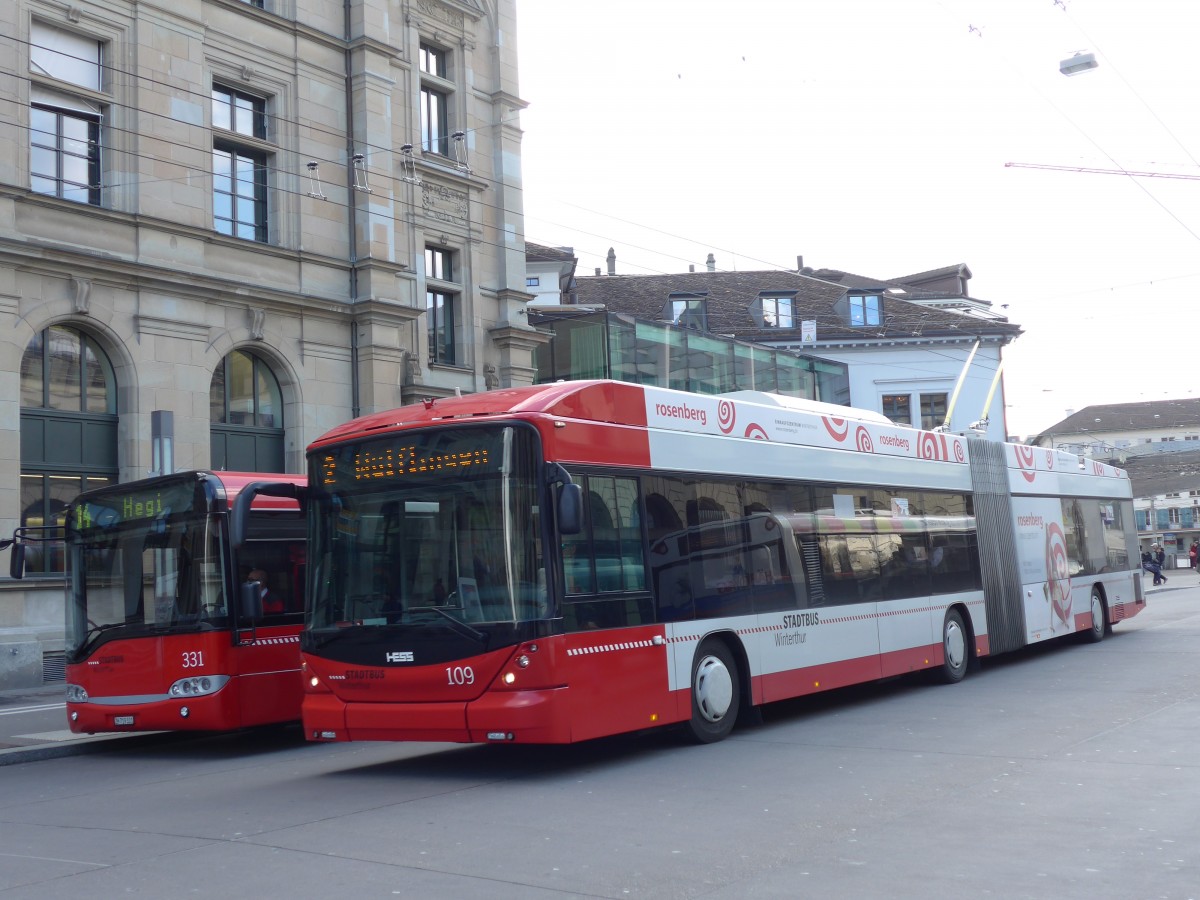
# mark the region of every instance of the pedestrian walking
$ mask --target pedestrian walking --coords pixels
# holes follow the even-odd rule
[[[1165,583],[1168,579],[1163,573],[1165,565],[1165,552],[1161,545],[1156,543],[1153,546],[1154,553],[1153,554],[1154,560],[1158,567],[1157,580],[1153,583],[1158,584]]]
[[[1158,567],[1154,560],[1152,553],[1150,549],[1145,549],[1141,555],[1141,565],[1144,572],[1155,575],[1154,584],[1159,584]]]
[[[1197,562],[1198,554],[1200,554],[1200,541],[1194,540],[1189,550],[1189,565],[1191,569],[1195,570],[1197,566]]]

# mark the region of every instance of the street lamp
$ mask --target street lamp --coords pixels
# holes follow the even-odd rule
[[[1060,72],[1067,76],[1073,76],[1098,67],[1098,63],[1093,53],[1084,53],[1077,51],[1072,57],[1060,61]]]

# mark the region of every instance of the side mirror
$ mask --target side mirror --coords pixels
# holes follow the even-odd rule
[[[10,577],[14,579],[22,579],[24,574],[25,566],[25,555],[26,547],[24,543],[20,543],[14,542],[11,548],[10,565]]]
[[[239,551],[245,543],[250,510],[254,499],[259,495],[294,498],[302,511],[306,508],[307,492],[305,488],[291,483],[283,482],[254,482],[244,487],[238,495],[230,512],[229,523],[230,544],[233,551]]]
[[[260,582],[255,581],[241,583],[240,590],[240,607],[243,620],[253,621],[261,618],[263,614]]]
[[[582,530],[583,524],[582,512],[583,508],[582,489],[580,485],[575,483],[566,483],[561,485],[558,498],[558,519],[559,533],[567,535],[579,534]]]

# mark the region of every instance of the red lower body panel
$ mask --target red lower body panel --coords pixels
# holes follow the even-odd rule
[[[490,692],[469,703],[344,702],[331,693],[308,694],[303,701],[302,716],[305,733],[309,740],[474,742],[563,743],[571,741],[569,718],[563,706],[568,699],[565,688],[535,691]]]

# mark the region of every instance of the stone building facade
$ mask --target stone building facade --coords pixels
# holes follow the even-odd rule
[[[173,469],[218,468],[303,472],[305,445],[340,421],[423,398],[533,382],[532,350],[544,339],[517,315],[527,301],[524,260],[514,0],[12,0],[0,5],[0,68],[10,89],[0,111],[0,535],[20,525],[52,524],[66,499],[87,485],[133,480],[163,466],[152,456],[151,421],[156,410],[173,414]],[[51,554],[24,581],[0,580],[0,689],[38,682],[62,641],[62,577]]]

